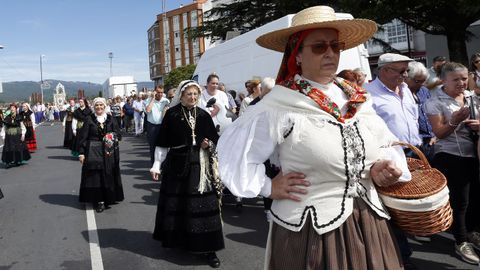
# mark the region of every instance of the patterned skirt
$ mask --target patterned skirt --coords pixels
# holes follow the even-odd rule
[[[25,140],[25,142],[30,153],[35,152],[37,149],[36,133],[35,130],[32,129],[29,134],[29,132],[28,131]]]
[[[352,215],[338,228],[325,234],[319,235],[314,229],[309,217],[300,232],[293,232],[273,222],[269,236],[270,242],[270,257],[267,257],[267,269],[276,270],[282,269],[289,270],[302,270],[309,269],[316,270],[357,269],[361,270],[384,269],[403,269],[400,252],[392,232],[386,220],[378,216],[360,199],[355,199]]]

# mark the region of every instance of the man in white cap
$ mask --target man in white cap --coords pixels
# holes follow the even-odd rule
[[[407,142],[415,146],[421,145],[421,140],[419,134],[418,120],[419,114],[414,98],[405,81],[408,74],[408,63],[414,59],[399,54],[387,53],[380,56],[378,62],[379,73],[377,78],[373,81],[365,86],[365,89],[371,94],[373,102],[373,107],[377,113],[386,123],[391,132],[401,141]]]
[[[376,112],[386,123],[391,132],[401,141],[409,143],[415,146],[420,146],[422,142],[419,133],[418,117],[419,118],[418,108],[413,97],[412,93],[405,82],[408,75],[408,63],[414,60],[406,56],[392,53],[385,53],[380,56],[378,60],[378,77],[370,83],[366,84],[365,89],[372,95],[373,107]],[[409,258],[412,253],[405,234],[391,222],[400,249],[403,260],[405,263],[410,265]],[[410,150],[406,150],[406,156],[410,156],[414,153]]]

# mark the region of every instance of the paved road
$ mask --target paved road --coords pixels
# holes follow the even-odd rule
[[[6,197],[0,201],[0,270],[77,269],[92,269],[92,259],[89,242],[93,240],[89,236],[98,234],[103,269],[211,269],[199,259],[192,255],[173,250],[163,249],[159,242],[152,240],[151,235],[153,228],[159,184],[150,180],[148,172],[149,163],[148,148],[145,142],[145,138],[125,137],[121,144],[121,170],[126,200],[100,214],[94,213],[97,230],[88,230],[87,224],[86,207],[78,202],[78,191],[80,179],[80,163],[70,157],[69,152],[61,147],[63,142],[61,125],[57,122],[54,126],[42,125],[37,130],[39,148],[27,165],[8,169],[0,168],[0,185]],[[231,203],[231,198],[226,198],[223,210],[224,230],[226,249],[217,253],[223,264],[221,269],[263,269],[264,246],[267,236],[267,226],[260,200],[248,200],[241,213],[237,212]],[[451,234],[443,233],[433,237],[431,243],[411,242],[414,249],[413,262],[421,269],[477,269],[460,261],[453,252],[453,243]],[[99,258],[94,256],[94,262],[99,262]]]

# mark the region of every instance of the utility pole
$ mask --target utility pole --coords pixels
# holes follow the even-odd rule
[[[109,52],[108,55],[108,56],[110,60],[110,77],[114,76],[113,75],[112,68],[112,66],[113,52]]]
[[[44,102],[44,98],[43,89],[44,85],[43,78],[43,66],[42,62],[43,58],[45,55],[40,55],[40,68],[41,82],[40,86],[41,90],[41,103],[43,106]]]

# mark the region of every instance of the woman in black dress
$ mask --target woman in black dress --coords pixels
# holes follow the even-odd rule
[[[81,186],[80,184],[79,201],[81,202],[94,204],[97,212],[103,212],[107,206],[123,200],[124,196],[119,165],[119,154],[118,141],[120,138],[120,132],[116,122],[111,116],[105,113],[106,102],[104,98],[97,98],[93,100],[94,113],[87,117],[77,136],[79,136],[79,160],[82,165]]]
[[[35,117],[33,112],[30,107],[29,103],[24,102],[22,106],[22,111],[20,112],[20,116],[26,128],[25,141],[25,142],[30,153],[34,152],[37,150],[37,146],[35,130],[36,126]]]
[[[77,157],[78,157],[79,153],[79,140],[77,136],[76,135],[83,126],[85,120],[88,116],[92,114],[92,112],[90,108],[86,99],[87,98],[81,98],[83,99],[79,99],[79,107],[73,112],[72,129],[74,137],[71,149],[72,156]]]
[[[30,154],[24,141],[25,137],[26,129],[19,114],[17,114],[17,107],[15,104],[11,104],[9,110],[5,113],[5,117],[3,120],[3,125],[1,132],[0,131],[1,136],[4,140],[4,145],[2,153],[2,161],[6,166],[7,169],[12,166],[16,166],[20,165],[31,158]]]
[[[160,131],[155,150],[155,162],[151,170],[153,179],[157,181],[160,174],[160,165],[162,161],[160,194],[153,237],[162,242],[163,247],[176,248],[181,248],[194,253],[202,254],[210,266],[216,268],[220,266],[220,262],[215,252],[224,248],[224,243],[219,203],[213,175],[215,175],[209,155],[214,149],[218,136],[212,119],[208,113],[197,106],[201,87],[194,81],[183,81],[180,85],[172,102],[172,106],[167,111],[161,124]]]
[[[74,141],[74,136],[72,127],[73,115],[75,108],[75,102],[74,98],[69,100],[69,105],[66,110],[66,115],[63,121],[64,131],[64,141],[63,146],[70,149],[72,147],[73,139]]]

